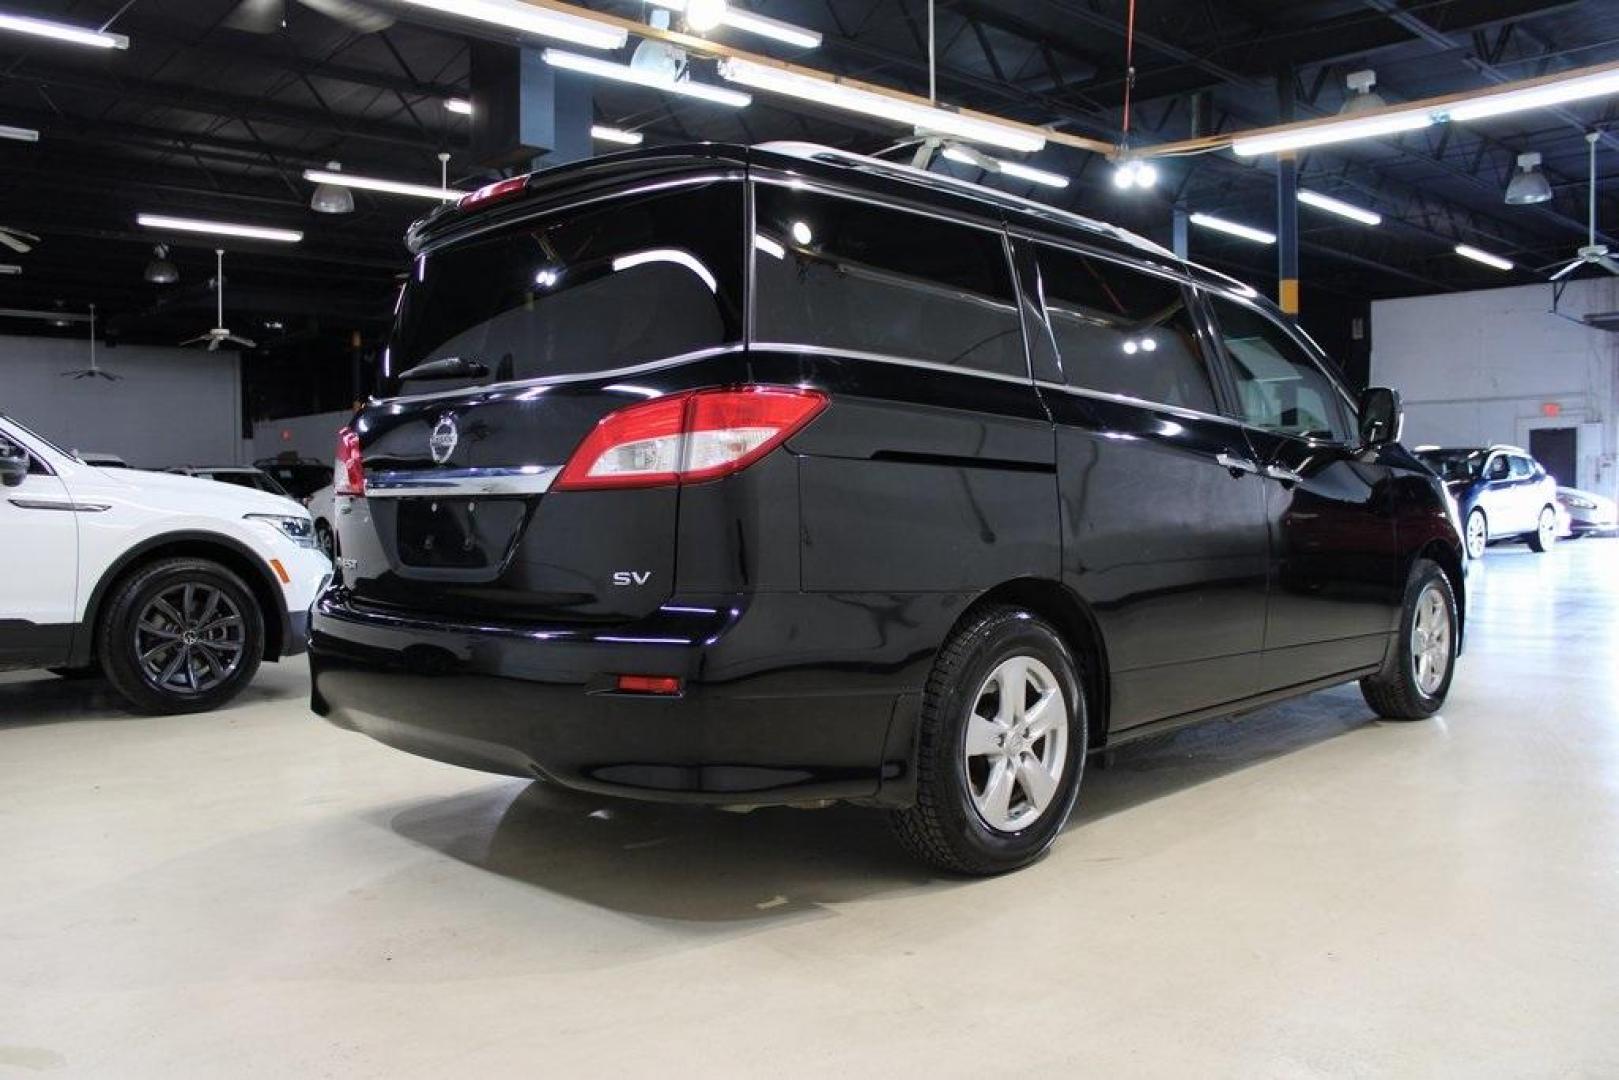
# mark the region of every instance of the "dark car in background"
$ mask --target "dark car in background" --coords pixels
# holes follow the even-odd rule
[[[1418,719],[1441,708],[1459,651],[1465,602],[1462,545],[1439,480],[1397,442],[1401,411],[1391,390],[1352,397],[1319,350],[1251,289],[1116,228],[936,175],[821,148],[701,146],[618,154],[503,182],[421,222],[389,347],[388,395],[361,408],[341,437],[337,478],[338,579],[312,612],[313,709],[337,724],[426,757],[623,797],[752,806],[846,800],[887,810],[909,850],[947,870],[987,874],[1023,865],[1050,845],[1075,803],[1087,754],[1199,720],[1355,680],[1380,716]]]
[[[293,497],[279,482],[259,468],[250,466],[188,466],[169,467],[165,472],[245,487],[289,498]]]
[[[1548,552],[1560,533],[1556,482],[1528,452],[1515,446],[1495,445],[1486,447],[1419,447],[1416,455],[1439,475],[1456,501],[1470,559],[1482,558],[1489,543],[1505,540],[1523,540],[1536,552]]]
[[[289,452],[256,461],[254,466],[273,478],[290,496],[307,505],[310,497],[333,482],[333,468],[331,462],[299,457],[296,453]]]

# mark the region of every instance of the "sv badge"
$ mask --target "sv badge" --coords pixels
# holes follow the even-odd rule
[[[650,582],[653,573],[646,571],[619,571],[612,574],[613,585],[618,587],[643,586]]]

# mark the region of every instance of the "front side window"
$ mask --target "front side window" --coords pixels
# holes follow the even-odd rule
[[[1257,427],[1285,434],[1349,442],[1353,436],[1334,385],[1303,349],[1280,325],[1251,307],[1214,295],[1210,298],[1235,381],[1241,419]]]
[[[580,210],[559,212],[522,223],[490,237],[472,239],[417,257],[405,286],[385,363],[391,378],[430,361],[456,359],[480,366],[487,374],[445,379],[403,380],[403,393],[432,392],[483,383],[611,371],[742,340],[742,252],[743,186],[737,181],[716,181],[700,187],[620,197]]]
[[[1511,471],[1514,479],[1526,479],[1534,476],[1535,470],[1533,463],[1527,458],[1513,454],[1511,458]]]
[[[1211,413],[1218,411],[1213,384],[1198,341],[1195,323],[1188,309],[1186,290],[1178,283],[1101,258],[1062,249],[1038,248],[1039,283],[1066,384]]]
[[[1001,233],[877,205],[771,184],[756,187],[755,283],[755,337],[762,342],[800,344],[910,359],[1006,375],[1027,375],[1027,365],[1009,265]]]
[[[1497,455],[1491,459],[1487,468],[1487,480],[1506,480],[1510,475],[1510,465],[1508,459],[1505,455]]]

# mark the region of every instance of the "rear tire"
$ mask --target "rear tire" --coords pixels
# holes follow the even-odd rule
[[[1550,506],[1545,506],[1540,513],[1537,530],[1526,537],[1527,542],[1531,549],[1539,553],[1545,553],[1553,547],[1557,540],[1557,517],[1555,509]]]
[[[161,560],[135,570],[113,588],[99,621],[97,647],[101,666],[112,685],[137,711],[153,714],[193,713],[215,709],[230,700],[252,679],[261,661],[265,636],[262,613],[249,588],[231,570],[206,559],[181,557]]]
[[[336,553],[334,533],[329,523],[323,519],[316,519],[314,526],[315,536],[320,550],[330,559],[335,559]]]
[[[1040,857],[1061,831],[1077,798],[1087,750],[1087,710],[1077,666],[1062,638],[1050,625],[1026,610],[996,605],[972,614],[941,648],[923,694],[917,760],[918,796],[916,806],[890,814],[898,839],[913,855],[939,869],[967,875],[990,875],[1017,869]]]
[[[1437,564],[1425,559],[1416,561],[1408,581],[1399,632],[1378,674],[1362,679],[1360,685],[1365,702],[1380,716],[1387,719],[1424,719],[1440,711],[1454,674],[1457,640],[1457,607],[1451,583]]]

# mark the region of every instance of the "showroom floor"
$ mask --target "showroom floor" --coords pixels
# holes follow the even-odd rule
[[[1089,775],[1074,825],[1042,864],[997,881],[935,881],[905,862],[871,815],[851,809],[730,814],[609,802],[428,763],[328,727],[305,714],[306,678],[296,665],[270,667],[230,711],[206,718],[129,719],[92,686],[26,674],[0,678],[0,1076],[856,1076],[1109,1076],[1611,1076],[1619,1074],[1619,674],[1619,541],[1586,540],[1538,557],[1519,547],[1494,549],[1474,573],[1469,648],[1444,717],[1414,724],[1375,723],[1352,687],[1120,752],[1112,768]]]

